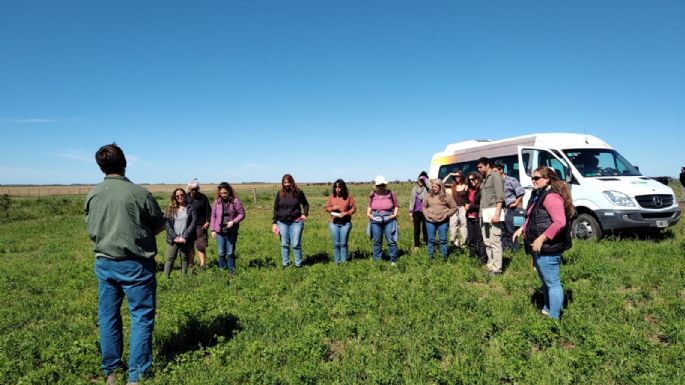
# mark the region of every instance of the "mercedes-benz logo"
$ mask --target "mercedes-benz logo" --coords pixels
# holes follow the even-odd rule
[[[656,195],[652,197],[652,200],[655,206],[655,207],[659,208],[661,207],[663,203],[662,199],[658,196],[656,196]]]

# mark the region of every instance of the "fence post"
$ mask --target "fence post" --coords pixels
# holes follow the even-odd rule
[[[256,192],[256,188],[253,187],[252,190],[253,199],[253,203],[256,204],[257,202]]]

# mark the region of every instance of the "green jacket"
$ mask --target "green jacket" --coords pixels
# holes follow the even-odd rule
[[[88,235],[94,243],[93,249],[97,257],[103,257],[113,259],[120,259],[133,257],[154,258],[157,252],[157,248],[155,236],[163,228],[164,222],[163,213],[151,193],[143,187],[134,184],[124,176],[106,176],[103,182],[94,187],[87,196],[84,209]]]
[[[505,208],[504,203],[504,183],[501,176],[492,168],[489,174],[484,179],[481,186],[481,194],[480,207],[481,209],[495,207],[497,202],[502,202],[502,207]]]

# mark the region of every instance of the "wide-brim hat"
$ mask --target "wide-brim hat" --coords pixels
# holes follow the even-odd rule
[[[374,182],[375,186],[383,185],[387,185],[388,183],[388,182],[383,175],[378,175],[377,177],[376,175]]]

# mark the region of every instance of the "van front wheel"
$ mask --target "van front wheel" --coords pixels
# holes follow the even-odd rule
[[[572,223],[572,232],[575,237],[579,239],[598,239],[602,237],[602,231],[601,227],[596,219],[592,215],[585,213],[580,213],[577,217]]]

